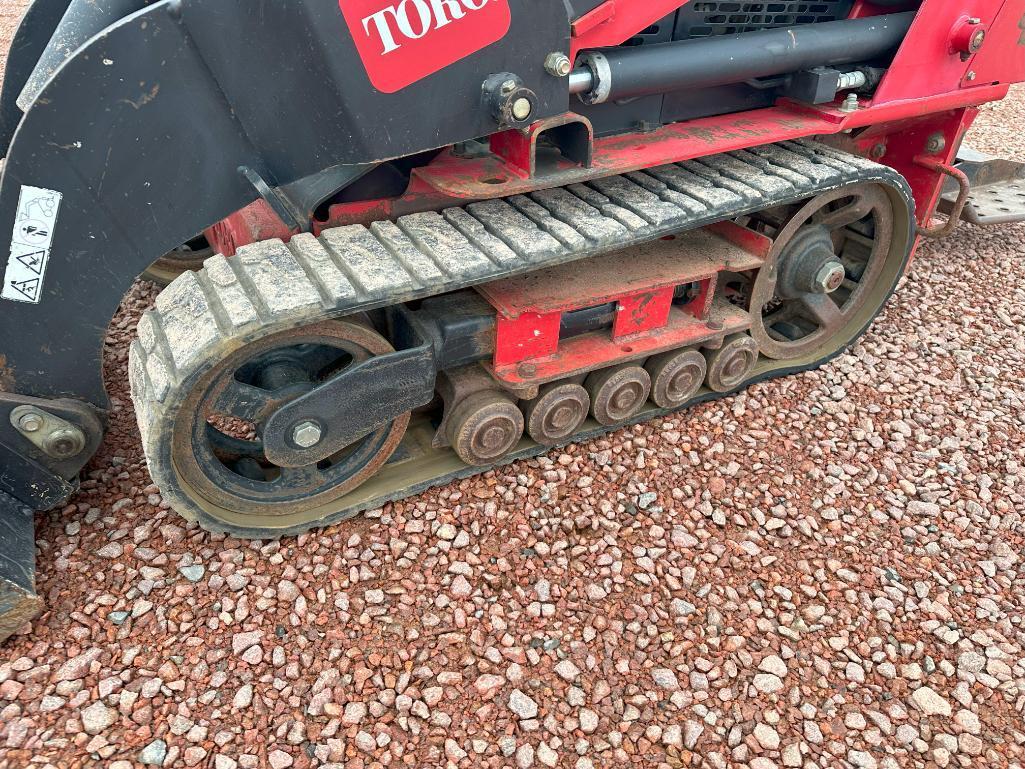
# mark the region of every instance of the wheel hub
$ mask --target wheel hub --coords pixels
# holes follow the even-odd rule
[[[833,241],[829,230],[819,225],[811,225],[802,229],[786,246],[779,258],[779,278],[776,288],[777,296],[781,298],[795,298],[807,293],[828,294],[840,288],[846,276],[845,268],[835,253]]]

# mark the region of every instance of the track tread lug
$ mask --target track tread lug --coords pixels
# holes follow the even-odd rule
[[[700,202],[706,203],[713,210],[719,210],[745,203],[747,198],[730,189],[715,184],[712,180],[694,172],[684,163],[648,169],[646,173],[672,190]]]
[[[875,163],[866,159],[833,148],[821,143],[807,140],[800,140],[791,142],[784,142],[782,146],[795,152],[804,155],[817,164],[833,168],[845,174],[853,174],[860,170],[866,170],[878,167]]]
[[[698,163],[719,173],[724,183],[729,182],[743,185],[750,189],[755,190],[758,198],[767,195],[774,195],[783,196],[796,190],[795,185],[777,176],[762,172],[758,167],[745,162],[732,154],[702,158]]]
[[[447,273],[454,275],[485,275],[492,271],[494,267],[492,260],[439,214],[434,211],[400,217],[397,221],[398,228],[420,249],[431,256]]]
[[[771,164],[776,173],[781,168],[789,169],[815,184],[827,183],[842,178],[842,174],[834,167],[815,162],[808,157],[776,144],[771,144],[753,148],[749,152]]]
[[[604,215],[600,210],[565,188],[555,188],[529,193],[529,199],[546,209],[554,218],[572,227],[586,237],[590,243],[600,245],[616,243],[628,233],[628,228],[617,220]]]
[[[468,205],[465,209],[447,209],[443,214],[469,238],[473,231],[476,237],[486,234],[497,240],[519,258],[531,262],[542,260],[549,255],[565,251],[564,246],[550,234],[538,226],[509,203],[502,200],[490,200]]]
[[[499,237],[491,233],[480,220],[463,209],[457,208],[443,210],[443,215],[447,221],[490,258],[492,262],[507,268],[515,268],[525,264],[525,257],[518,253]]]
[[[413,279],[389,249],[363,225],[351,225],[322,232],[320,240],[333,254],[358,289],[359,299],[384,297],[396,289],[407,290],[413,287]]]
[[[682,210],[685,217],[696,217],[708,212],[710,208],[702,202],[669,187],[665,182],[661,181],[654,176],[645,172],[633,172],[625,175],[632,181],[665,201]]]
[[[325,306],[330,307],[336,306],[346,300],[354,299],[358,294],[350,279],[334,260],[329,250],[312,234],[303,233],[293,237],[287,245],[292,254],[318,288]]]
[[[554,217],[549,211],[525,195],[517,195],[509,198],[508,202],[536,225],[550,234],[564,246],[570,250],[582,251],[588,247],[587,239],[571,226]]]
[[[159,347],[165,346],[175,370],[189,369],[220,336],[216,319],[196,274],[187,272],[159,295],[155,304],[160,320],[154,323],[154,331]]]
[[[219,254],[205,261],[204,271],[209,279],[209,283],[225,310],[225,315],[231,329],[237,331],[251,324],[259,323],[260,317],[259,312],[241,284],[226,258]]]
[[[281,240],[272,240],[242,247],[230,261],[241,281],[250,283],[249,288],[259,296],[258,305],[265,309],[274,319],[301,314],[303,310],[321,304],[320,294],[292,253]]]
[[[611,200],[608,196],[589,184],[574,184],[567,187],[569,191],[598,210],[607,218],[617,221],[632,232],[639,232],[649,228],[649,222],[637,214]]]
[[[659,227],[670,225],[686,218],[687,211],[663,199],[657,194],[647,189],[627,176],[614,176],[592,181],[589,185],[608,198],[615,204],[624,208],[642,219],[647,223]]]
[[[746,165],[756,168],[763,176],[781,179],[785,183],[796,189],[802,189],[808,185],[809,178],[805,175],[788,166],[774,164],[771,160],[756,153],[745,151],[738,151],[732,155]]]
[[[412,275],[425,287],[443,283],[447,274],[434,259],[419,248],[391,221],[371,222],[370,229],[374,236],[408,272]]]

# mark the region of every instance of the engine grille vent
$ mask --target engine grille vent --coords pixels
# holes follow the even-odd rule
[[[804,0],[782,0],[778,2],[755,3],[741,2],[692,2],[679,10],[674,39],[683,39],[735,34],[763,29],[833,21],[848,18],[854,0],[823,0],[819,2],[808,2]]]

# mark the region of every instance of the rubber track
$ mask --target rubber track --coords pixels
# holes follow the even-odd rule
[[[887,167],[811,141],[797,141],[758,147],[542,191],[372,223],[328,229],[319,237],[298,234],[287,245],[276,239],[244,247],[231,260],[219,255],[207,260],[204,270],[183,274],[158,296],[155,307],[143,316],[130,352],[131,389],[150,472],[173,506],[188,518],[197,517],[175,493],[169,446],[177,409],[192,384],[230,351],[268,334],[318,321],[433,295],[646,242],[665,235],[803,199],[845,184],[876,180],[906,189],[904,179]]]

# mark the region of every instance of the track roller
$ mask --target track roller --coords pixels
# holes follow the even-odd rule
[[[758,360],[759,352],[757,343],[747,334],[738,334],[727,339],[719,349],[706,351],[704,355],[707,365],[707,387],[716,392],[728,392],[740,386],[749,376]]]
[[[515,447],[522,436],[524,428],[524,417],[516,403],[506,395],[495,391],[482,391],[469,396],[455,407],[448,425],[448,440],[461,460],[469,465],[480,466],[491,464],[498,461]]]
[[[677,408],[695,396],[705,380],[707,368],[705,357],[700,351],[691,349],[670,351],[653,357],[647,361],[645,368],[650,376],[652,384],[651,398],[660,408]]]
[[[543,387],[537,398],[526,403],[524,408],[528,433],[533,440],[541,445],[552,446],[570,438],[580,427],[586,419],[590,408],[590,397],[587,390],[581,385],[572,383],[553,383]]]
[[[590,395],[592,415],[599,424],[610,426],[629,419],[640,411],[647,400],[651,390],[651,379],[646,369],[634,364],[626,364],[595,372],[588,376],[585,385]]]

